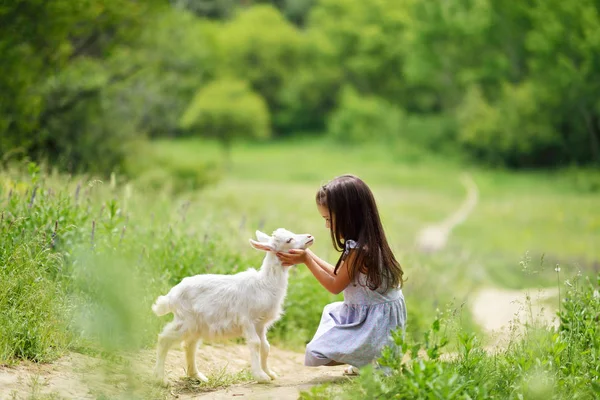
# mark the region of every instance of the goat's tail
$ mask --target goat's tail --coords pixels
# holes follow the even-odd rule
[[[157,316],[161,316],[169,313],[172,312],[170,300],[168,296],[159,296],[155,302],[152,306],[152,310]]]

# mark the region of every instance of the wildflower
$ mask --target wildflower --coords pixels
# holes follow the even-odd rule
[[[555,273],[556,271],[557,273],[561,271],[559,270],[561,270],[559,266],[557,265],[555,269]]]

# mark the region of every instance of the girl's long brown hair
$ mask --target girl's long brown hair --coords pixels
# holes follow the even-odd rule
[[[399,263],[392,252],[384,233],[374,196],[368,186],[359,178],[353,175],[343,175],[334,179],[319,189],[316,195],[316,201],[319,206],[326,207],[329,211],[332,241],[336,250],[343,252],[336,264],[334,272],[336,274],[342,262],[346,258],[345,243],[349,240],[354,240],[357,244],[353,263],[349,268],[349,276],[352,281],[359,271],[363,271],[367,277],[367,285],[370,289],[402,287],[404,281],[403,277],[404,273]]]

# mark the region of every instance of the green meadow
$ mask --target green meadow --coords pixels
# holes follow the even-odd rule
[[[600,194],[592,188],[597,175],[579,170],[541,173],[488,170],[456,160],[437,158],[405,145],[387,148],[381,146],[345,147],[323,140],[306,138],[265,143],[241,143],[231,148],[231,163],[223,163],[218,143],[200,140],[156,141],[138,149],[137,161],[160,164],[165,173],[160,179],[150,171],[132,180],[115,173],[107,180],[88,175],[64,175],[33,163],[11,164],[0,174],[1,223],[0,338],[0,360],[5,365],[27,360],[51,362],[74,351],[126,366],[124,354],[153,348],[156,335],[166,320],[155,317],[149,309],[154,299],[186,276],[203,273],[232,273],[259,266],[263,256],[247,244],[257,228],[268,233],[280,227],[315,235],[314,252],[333,262],[338,256],[313,202],[316,189],[337,174],[353,173],[362,177],[373,189],[389,240],[408,277],[404,288],[409,314],[406,338],[398,338],[406,349],[426,349],[428,357],[410,366],[387,359],[393,371],[390,378],[368,373],[346,385],[357,385],[356,393],[387,396],[393,389],[409,398],[510,398],[530,390],[521,385],[534,369],[548,378],[548,385],[538,390],[580,390],[584,399],[596,393],[582,387],[598,380],[597,366],[584,373],[573,368],[580,363],[590,369],[598,354],[597,326],[590,323],[598,314],[597,287],[585,280],[597,276],[600,238]],[[569,324],[569,342],[560,342],[562,330],[532,330],[526,336],[513,339],[506,354],[489,356],[481,349],[487,339],[470,314],[474,291],[486,287],[521,289],[557,287],[564,292],[577,289],[582,294],[560,305]],[[272,344],[300,352],[315,331],[323,305],[343,298],[327,293],[305,268],[296,265],[291,271],[284,316],[269,332]],[[458,177],[467,171],[479,186],[479,202],[470,217],[452,233],[447,248],[435,255],[419,254],[413,244],[419,228],[445,217],[459,206],[466,196]],[[498,380],[520,382],[503,387],[485,381],[483,373],[499,363],[513,366],[510,371],[497,367]],[[336,385],[316,388],[302,395],[310,398],[330,398],[345,392]],[[428,380],[438,386],[439,396],[429,397]],[[451,362],[437,359],[444,352],[460,355]],[[183,189],[203,180],[209,183],[198,189]],[[443,391],[455,387],[463,388],[451,396]],[[578,346],[589,346],[587,353],[577,353]],[[514,358],[523,361],[517,372],[514,368]],[[540,363],[529,365],[533,351]],[[567,352],[573,359],[561,363]],[[550,301],[558,309],[559,299]]]

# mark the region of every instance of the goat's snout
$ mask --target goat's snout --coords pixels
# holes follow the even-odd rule
[[[306,235],[306,239],[305,246],[307,246],[307,247],[313,243],[314,241],[314,239],[312,235]]]

